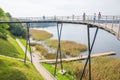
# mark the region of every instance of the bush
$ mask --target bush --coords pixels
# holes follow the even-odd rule
[[[49,53],[45,55],[45,58],[48,59],[55,59],[56,57],[56,55],[51,53]]]
[[[14,36],[18,36],[19,38],[19,36],[23,38],[26,38],[26,31],[25,26],[21,25],[23,24],[13,23],[15,24],[9,24],[10,27],[9,30]]]
[[[0,38],[1,38],[5,40],[7,40],[7,36],[3,34],[0,32]]]

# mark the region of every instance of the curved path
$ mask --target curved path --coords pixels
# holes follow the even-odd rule
[[[32,57],[33,61],[33,64],[39,73],[41,74],[44,79],[45,80],[56,80],[54,76],[47,71],[40,63],[37,57],[33,56],[35,57]],[[25,48],[17,38],[16,41],[23,50],[25,53]],[[30,60],[30,54],[28,50],[27,52],[27,56]]]

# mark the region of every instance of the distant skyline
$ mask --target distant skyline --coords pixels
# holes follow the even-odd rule
[[[6,12],[12,13],[11,14],[12,16],[17,17],[35,17],[44,16],[42,15],[47,16],[55,16],[53,15],[62,16],[66,16],[66,15],[70,16],[74,14],[75,15],[82,15],[84,12],[89,15],[93,15],[94,13],[98,14],[98,12],[100,12],[104,15],[120,15],[120,0],[0,0],[0,7]]]

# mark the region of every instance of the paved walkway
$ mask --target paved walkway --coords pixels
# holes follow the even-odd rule
[[[33,61],[33,64],[37,70],[41,75],[44,79],[45,80],[56,80],[53,75],[48,72],[39,62],[38,57],[37,59],[34,55],[34,57],[32,57]],[[25,48],[17,38],[16,40],[17,42],[23,50],[25,53]],[[28,50],[27,52],[27,56],[30,60],[30,54]]]

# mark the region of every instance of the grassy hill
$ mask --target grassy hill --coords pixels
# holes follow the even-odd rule
[[[0,39],[0,55],[10,56],[11,57],[22,58],[23,60],[24,56],[24,52],[23,51],[19,46],[15,40],[16,39],[14,39],[10,36],[8,36],[7,40],[5,40],[1,38]]]
[[[24,62],[22,62],[12,59],[10,59],[6,57],[0,56],[0,80],[43,80],[43,78],[41,76],[34,67],[31,63],[27,63],[25,66]],[[12,38],[9,34],[7,40],[5,40],[1,38],[0,39],[0,55],[3,55],[12,57],[19,58],[23,59],[24,57],[24,53],[22,49],[21,49],[17,43],[14,38]]]
[[[43,80],[43,79],[39,74],[31,63],[27,63],[25,66],[24,63],[13,59],[11,59],[4,57],[0,57],[0,80]]]

